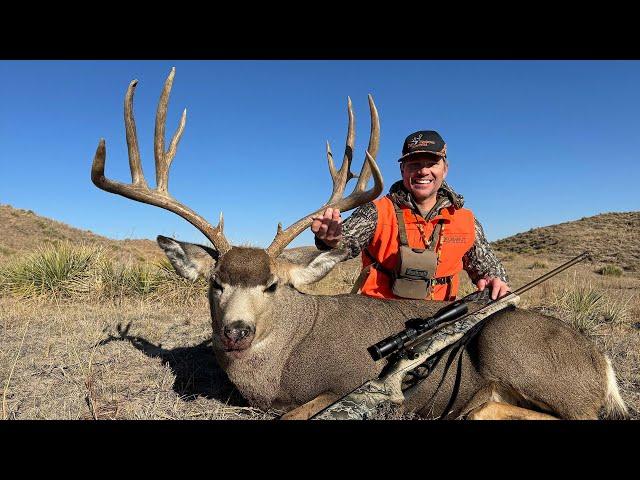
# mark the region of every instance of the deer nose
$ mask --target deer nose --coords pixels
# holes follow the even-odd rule
[[[236,321],[224,327],[224,333],[226,337],[235,342],[241,341],[243,339],[253,334],[254,330],[252,326],[242,321]]]

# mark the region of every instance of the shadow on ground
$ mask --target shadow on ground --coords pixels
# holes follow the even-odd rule
[[[111,335],[97,344],[99,346],[115,341],[125,340],[130,342],[134,347],[150,358],[160,358],[162,362],[168,364],[176,377],[173,388],[186,401],[194,400],[197,396],[216,400],[228,405],[239,406],[244,406],[248,405],[230,381],[225,373],[218,365],[214,355],[210,339],[204,341],[197,345],[167,349],[163,348],[161,344],[156,345],[141,337],[129,335],[130,323],[123,328],[121,324],[117,325],[118,336]]]

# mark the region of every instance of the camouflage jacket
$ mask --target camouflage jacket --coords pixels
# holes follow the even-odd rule
[[[475,218],[475,242],[463,257],[463,267],[474,284],[479,280],[485,277],[497,277],[508,283],[508,279],[505,269],[493,252],[486,238],[481,224]],[[343,236],[340,246],[349,249],[349,259],[360,255],[361,251],[368,246],[373,238],[377,223],[377,210],[372,201],[356,209],[351,216],[344,221],[342,226]],[[445,181],[438,192],[436,203],[429,212],[421,212],[400,180],[391,186],[389,195],[396,204],[407,206],[428,221],[437,215],[440,210],[452,205],[456,208],[461,208],[465,202],[462,195],[456,193]],[[322,250],[326,250],[330,248],[316,237],[316,247]]]

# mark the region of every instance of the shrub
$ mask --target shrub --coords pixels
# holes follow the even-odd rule
[[[37,298],[47,300],[90,298],[120,301],[125,297],[137,297],[169,304],[190,305],[203,302],[206,298],[207,284],[204,280],[192,282],[181,277],[177,274],[167,259],[154,264],[143,262],[136,262],[125,264],[117,263],[109,259],[102,247],[75,246],[67,242],[45,242],[36,252],[17,258],[0,268],[0,292],[22,298]]]
[[[86,293],[92,289],[93,270],[102,253],[101,249],[85,246],[77,246],[67,243],[62,243],[58,245],[48,244],[42,246],[33,253],[15,260],[0,269],[0,290],[4,291],[22,298],[30,298],[38,296],[50,296],[54,298],[64,298],[80,293]]]
[[[528,267],[530,269],[548,268],[547,264],[543,262],[539,261],[536,260],[533,264]]]
[[[584,333],[588,333],[602,320],[601,311],[603,304],[603,293],[593,289],[589,283],[568,288],[564,288],[555,298],[555,306],[562,311],[568,322],[580,331]]]
[[[607,265],[602,267],[596,272],[604,276],[611,276],[620,277],[623,273],[623,269],[617,266],[613,265]]]
[[[603,316],[603,320],[607,322],[617,323],[621,323],[629,318],[629,304],[633,297],[633,295],[625,301],[616,301],[608,298],[601,307],[601,312]]]
[[[104,258],[97,266],[95,274],[97,287],[96,292],[99,296],[110,299],[126,296],[137,295],[146,295],[155,291],[160,283],[161,279],[157,269],[145,264],[133,264],[123,265],[117,264]]]
[[[596,290],[589,284],[583,284],[565,288],[555,296],[555,306],[562,314],[565,320],[583,333],[590,333],[596,326],[605,322],[610,323],[622,323],[630,318],[630,310],[629,305],[634,296],[622,301],[618,301],[605,296],[603,292]]]

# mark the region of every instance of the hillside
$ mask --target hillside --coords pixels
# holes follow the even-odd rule
[[[33,211],[14,208],[8,205],[0,205],[0,224],[2,228],[2,235],[0,235],[0,259],[13,257],[22,253],[32,251],[42,244],[59,241],[69,241],[75,244],[85,243],[106,248],[108,252],[112,253],[114,259],[123,260],[132,260],[154,259],[163,255],[161,250],[154,241],[143,239],[112,240],[95,234],[88,230],[81,230],[51,219],[37,215]]]
[[[618,266],[628,272],[640,273],[640,212],[626,212],[622,213],[606,213],[573,221],[533,229],[491,243],[499,253],[542,254],[550,258],[573,257],[587,250],[592,253],[594,263],[599,265],[608,264]]]
[[[619,213],[606,213],[569,222],[536,228],[491,243],[501,258],[514,254],[561,259],[575,256],[587,250],[592,252],[594,265],[615,265],[630,273],[640,274],[640,211]],[[162,252],[154,241],[145,239],[112,240],[85,230],[81,230],[57,221],[40,216],[29,210],[16,209],[8,205],[0,205],[0,223],[4,232],[0,238],[0,259],[14,256],[20,253],[34,250],[37,246],[47,242],[66,241],[102,246],[112,253],[114,258],[122,260],[151,260],[163,256]],[[356,278],[360,260],[355,259],[340,267],[342,276]]]

